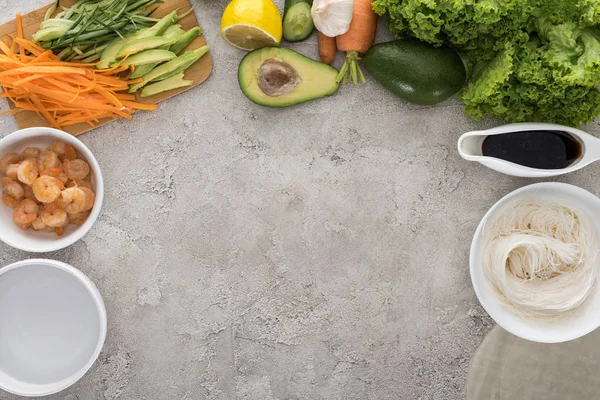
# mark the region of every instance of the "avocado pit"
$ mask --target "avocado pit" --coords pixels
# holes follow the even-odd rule
[[[301,81],[301,80],[295,70],[289,64],[279,60],[273,59],[268,59],[261,64],[258,73],[258,85],[264,94],[274,97],[281,96],[293,90]]]

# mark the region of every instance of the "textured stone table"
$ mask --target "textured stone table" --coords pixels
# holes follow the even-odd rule
[[[463,131],[494,126],[499,121],[471,121],[455,97],[433,108],[408,104],[381,89],[372,79],[361,87],[345,87],[329,98],[277,111],[249,103],[237,86],[237,66],[244,53],[228,46],[219,38],[219,23],[226,1],[197,1],[195,10],[215,59],[212,75],[203,85],[161,104],[157,112],[136,114],[134,120],[112,123],[79,137],[94,153],[103,169],[106,186],[105,203],[99,220],[84,239],[62,251],[42,255],[70,263],[88,275],[102,292],[108,313],[108,337],[99,359],[80,382],[50,399],[176,399],[329,400],[464,399],[467,363],[493,323],[480,306],[472,290],[468,270],[468,251],[473,232],[484,213],[499,197],[531,181],[504,176],[458,158],[456,140]],[[560,179],[599,194],[600,163]],[[44,5],[48,0],[0,0],[1,22]],[[0,245],[0,265],[35,256]],[[315,36],[291,47],[311,57],[317,57]],[[0,119],[1,136],[17,129],[9,116]],[[390,39],[381,23],[378,40]],[[600,124],[586,129],[599,136]],[[2,391],[0,399],[16,399]]]

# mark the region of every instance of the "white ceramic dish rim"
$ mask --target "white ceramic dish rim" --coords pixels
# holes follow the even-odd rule
[[[100,213],[103,201],[104,193],[104,185],[101,169],[95,157],[85,144],[71,135],[63,131],[57,129],[46,127],[35,127],[18,130],[9,134],[0,140],[0,154],[2,148],[7,147],[32,138],[36,136],[51,136],[63,141],[74,146],[78,152],[82,154],[90,166],[92,172],[95,176],[95,199],[94,206],[86,222],[73,231],[62,237],[58,237],[54,240],[46,242],[39,242],[35,245],[28,245],[15,240],[0,228],[0,240],[12,247],[25,251],[35,253],[41,253],[59,250],[67,247],[84,237],[91,228],[97,219]],[[0,204],[3,208],[7,206]]]
[[[585,167],[600,158],[600,139],[597,138],[581,130],[571,127],[556,124],[542,123],[513,123],[496,127],[486,130],[468,132],[461,135],[458,141],[457,146],[459,154],[464,160],[478,162],[498,172],[508,175],[521,177],[536,178],[552,177],[570,173]],[[468,154],[463,151],[463,143],[466,139],[474,136],[489,135],[494,135],[519,131],[530,131],[532,130],[561,130],[572,134],[578,138],[583,147],[583,154],[575,163],[563,169],[551,170],[540,169],[523,166],[518,164],[492,157]],[[599,141],[596,146],[589,146],[595,141]]]
[[[600,327],[600,318],[596,318],[597,323],[591,324],[588,328],[569,334],[565,334],[565,336],[555,340],[525,335],[514,328],[514,323],[510,321],[520,319],[509,311],[497,313],[490,308],[492,302],[497,304],[501,301],[496,298],[484,298],[479,284],[475,275],[476,273],[475,268],[480,268],[480,260],[476,259],[476,253],[477,247],[482,236],[482,232],[490,216],[509,201],[524,192],[534,190],[537,188],[567,188],[573,196],[582,198],[587,197],[592,201],[600,204],[600,200],[598,197],[584,189],[577,186],[564,183],[554,182],[543,182],[524,186],[509,193],[501,198],[489,209],[481,220],[476,230],[471,243],[470,254],[469,258],[471,282],[476,295],[481,305],[494,321],[503,328],[513,334],[524,339],[536,342],[545,343],[558,343],[573,340],[586,335],[591,332]],[[600,296],[598,292],[600,281],[596,283],[596,292],[590,295]]]
[[[92,297],[97,308],[100,319],[100,325],[99,340],[92,356],[88,362],[78,372],[67,378],[54,384],[40,385],[31,385],[32,390],[28,392],[21,391],[7,386],[0,380],[0,389],[16,395],[29,397],[50,395],[62,391],[75,383],[85,375],[97,359],[104,345],[107,331],[107,315],[105,306],[101,295],[94,283],[82,272],[70,265],[62,262],[49,259],[28,259],[11,264],[0,269],[0,280],[2,275],[12,270],[30,265],[41,264],[61,269],[75,277],[87,290]]]

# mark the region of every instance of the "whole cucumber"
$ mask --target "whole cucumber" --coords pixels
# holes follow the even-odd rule
[[[370,48],[363,58],[363,64],[371,76],[388,90],[407,101],[418,104],[429,105],[438,103],[457,93],[466,83],[466,73],[464,64],[460,56],[452,49],[445,47],[435,47],[427,43],[412,39],[399,40],[376,44]]]
[[[283,38],[289,42],[295,42],[305,40],[310,36],[314,29],[314,25],[311,14],[312,0],[285,0],[284,14],[282,27],[283,29]]]

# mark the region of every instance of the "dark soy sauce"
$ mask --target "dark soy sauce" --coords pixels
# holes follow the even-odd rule
[[[501,159],[528,167],[539,169],[561,169],[567,167],[580,158],[583,149],[581,142],[566,132],[541,130],[539,131],[523,131],[487,136],[484,140],[482,146],[482,155]]]

